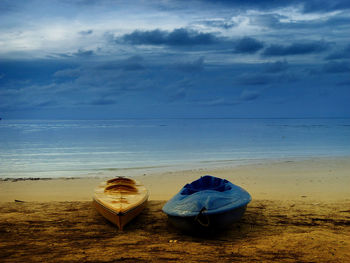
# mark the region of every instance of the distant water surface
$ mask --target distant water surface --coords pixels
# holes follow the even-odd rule
[[[0,178],[25,177],[54,177],[91,176],[117,171],[121,169],[125,172],[129,170],[138,173],[157,168],[196,167],[208,166],[212,163],[228,162],[240,164],[263,159],[300,158],[350,156],[350,119],[345,119],[125,119],[121,120],[0,120]]]

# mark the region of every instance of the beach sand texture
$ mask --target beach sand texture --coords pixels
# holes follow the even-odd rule
[[[1,182],[1,197],[4,202],[0,202],[0,262],[188,262],[350,262],[350,194],[348,190],[349,182],[349,160],[345,159],[323,160],[286,161],[212,170],[200,170],[141,176],[153,195],[144,212],[121,231],[107,221],[93,209],[91,199],[93,189],[101,179],[56,180]],[[161,212],[161,208],[171,195],[177,192],[183,184],[207,173],[229,179],[248,190],[254,196],[242,220],[225,231],[213,236],[192,236],[180,232],[169,225],[165,214]],[[15,198],[26,202],[14,202]],[[45,187],[45,191],[37,191]]]
[[[315,204],[306,202],[255,200],[251,204],[242,220],[217,236],[205,237],[190,236],[177,231],[167,224],[166,216],[160,210],[165,201],[150,201],[145,211],[122,231],[118,231],[116,227],[109,223],[94,210],[90,202],[10,203],[2,203],[0,207],[0,257],[2,262],[150,262],[236,262],[350,262],[350,216],[349,203],[321,203]]]

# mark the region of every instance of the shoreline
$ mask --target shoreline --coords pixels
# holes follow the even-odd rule
[[[329,201],[350,199],[350,194],[347,188],[350,184],[350,157],[343,157],[339,158],[317,158],[296,160],[291,158],[266,162],[261,161],[253,164],[243,164],[239,165],[205,168],[197,168],[188,170],[179,168],[173,171],[161,171],[150,173],[143,171],[138,175],[132,177],[144,184],[150,191],[150,200],[168,200],[180,190],[185,184],[197,179],[201,176],[208,174],[226,179],[244,188],[252,195],[253,199],[286,200],[310,200]],[[111,171],[105,174],[95,174],[90,177],[44,178],[10,178],[0,180],[0,202],[9,202],[16,200],[45,202],[50,201],[90,201],[94,188],[101,182],[109,178],[117,176],[124,176],[118,171]]]
[[[205,160],[186,163],[182,162],[171,164],[167,164],[156,166],[125,167],[121,168],[104,168],[81,171],[70,171],[76,175],[70,176],[61,176],[64,174],[71,172],[66,170],[60,171],[51,171],[45,172],[41,171],[35,172],[18,172],[16,176],[0,176],[0,181],[24,181],[28,180],[33,181],[40,180],[75,179],[108,178],[116,173],[123,173],[123,176],[137,177],[141,174],[145,175],[148,174],[160,174],[170,172],[184,172],[196,170],[200,170],[211,171],[225,168],[226,169],[240,167],[251,166],[263,164],[269,164],[289,162],[318,161],[328,160],[335,161],[340,160],[338,161],[350,160],[350,155],[343,155],[339,156],[298,156],[274,158],[258,158],[227,160]],[[51,173],[62,175],[60,176],[47,176]],[[36,174],[46,174],[46,176],[33,176]],[[25,175],[29,173],[29,177]]]
[[[334,262],[339,263],[348,262],[350,255],[350,193],[348,189],[350,182],[350,158],[340,158],[274,162],[269,162],[213,169],[197,169],[157,173],[142,175],[133,178],[142,182],[150,191],[150,200],[142,213],[120,231],[99,214],[92,206],[93,189],[106,178],[75,178],[40,180],[34,178],[15,181],[0,181],[0,258],[5,262],[165,262],[173,261],[180,262],[307,262]],[[183,185],[208,173],[217,177],[225,178],[247,190],[253,197],[242,219],[225,230],[212,236],[195,236],[180,232],[169,224],[166,216],[161,210],[166,201],[179,191]]]

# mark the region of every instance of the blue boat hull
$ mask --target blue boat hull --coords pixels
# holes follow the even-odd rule
[[[226,228],[236,221],[240,220],[244,213],[248,204],[251,200],[250,194],[242,188],[224,179],[207,175],[197,180],[185,185],[175,196],[164,205],[162,209],[168,216],[171,223],[176,227],[182,230],[191,232],[201,230],[221,229]]]
[[[183,217],[179,216],[174,216],[168,215],[169,222],[175,227],[183,231],[188,232],[200,232],[205,231],[205,232],[213,230],[221,230],[227,228],[233,224],[241,219],[246,210],[247,206],[243,206],[238,208],[221,213],[215,214],[202,214],[198,216]]]

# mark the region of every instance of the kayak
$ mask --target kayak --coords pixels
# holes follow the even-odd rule
[[[208,175],[206,175],[197,180],[185,185],[175,196],[164,205],[162,209],[164,213],[168,215],[169,220],[171,224],[180,229],[186,231],[193,231],[209,229],[222,229],[241,219],[251,198],[250,194],[242,188],[224,179]]]
[[[147,189],[140,183],[132,179],[123,177],[118,177],[102,183],[94,190],[93,203],[97,211],[108,220],[119,227],[122,231],[124,226],[139,214],[140,214],[145,207],[148,199],[149,193]]]

